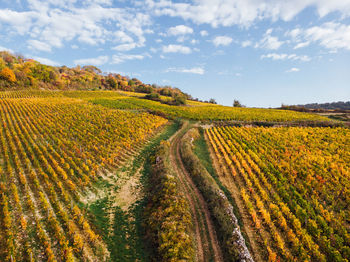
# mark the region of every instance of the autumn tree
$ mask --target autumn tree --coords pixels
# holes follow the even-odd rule
[[[2,69],[0,73],[0,78],[5,80],[9,82],[16,82],[16,77],[14,73],[10,68],[6,67]]]

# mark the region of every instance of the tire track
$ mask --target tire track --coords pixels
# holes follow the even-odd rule
[[[202,195],[192,180],[190,175],[187,171],[182,161],[180,153],[180,143],[181,139],[188,127],[188,122],[184,122],[183,126],[170,140],[170,162],[173,167],[173,169],[176,173],[184,193],[189,202],[194,223],[196,244],[196,261],[214,261],[223,262],[223,259],[220,246],[217,238],[215,229],[206,203]]]

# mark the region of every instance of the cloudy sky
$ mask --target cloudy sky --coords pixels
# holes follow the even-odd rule
[[[232,105],[233,99],[239,99],[244,105],[264,107],[313,102],[350,101],[350,0],[172,0],[84,0],[1,0],[0,5],[0,50],[9,50],[38,60],[46,64],[72,66],[90,64],[98,66],[105,72],[117,72],[138,78],[144,82],[175,86],[201,99],[215,98],[221,104]]]

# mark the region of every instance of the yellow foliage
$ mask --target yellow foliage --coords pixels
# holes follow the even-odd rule
[[[127,86],[128,85],[128,81],[120,81],[120,84],[123,86]]]
[[[14,73],[10,68],[7,67],[3,68],[0,72],[0,78],[1,78],[7,81],[12,82],[16,82],[16,77]]]

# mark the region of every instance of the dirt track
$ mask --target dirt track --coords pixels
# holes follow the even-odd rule
[[[193,182],[182,161],[180,153],[180,141],[188,126],[188,122],[185,122],[183,126],[170,140],[170,162],[173,167],[174,172],[176,173],[184,193],[189,202],[194,223],[196,246],[196,261],[217,261],[219,262],[224,261],[222,255],[220,247],[209,211],[206,203],[202,195]]]

